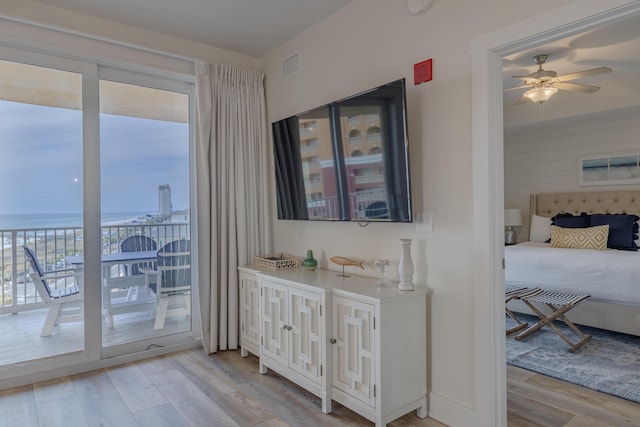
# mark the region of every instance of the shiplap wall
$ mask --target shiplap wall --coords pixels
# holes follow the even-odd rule
[[[513,134],[505,134],[504,160],[505,180],[505,208],[521,208],[523,215],[523,226],[516,228],[519,243],[528,240],[529,222],[529,194],[565,191],[600,191],[608,189],[632,189],[640,186],[579,186],[579,159],[583,156],[617,153],[625,153],[640,152],[640,113],[631,116],[591,121]]]

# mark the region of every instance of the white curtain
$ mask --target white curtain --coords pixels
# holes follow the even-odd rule
[[[239,326],[238,266],[251,263],[254,255],[267,253],[271,246],[267,162],[267,130],[263,73],[238,67],[196,61],[196,170],[199,300],[204,348],[207,353],[238,348]]]

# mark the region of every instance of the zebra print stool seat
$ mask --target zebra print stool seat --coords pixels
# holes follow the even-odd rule
[[[591,336],[585,334],[564,315],[582,301],[590,297],[590,294],[574,294],[546,291],[539,289],[534,290],[534,291],[522,294],[515,297],[523,301],[540,319],[536,324],[530,327],[515,337],[517,341],[530,335],[547,325],[569,345],[569,352],[574,352],[587,342],[591,340]],[[578,337],[578,341],[574,342],[552,322],[557,319],[563,321]],[[551,314],[546,315],[533,304],[544,304],[551,310]]]
[[[515,286],[505,285],[505,311],[507,315],[517,323],[517,325],[513,327],[506,330],[507,335],[520,331],[528,326],[528,323],[522,321],[506,306],[510,301],[517,298],[522,295],[528,294],[533,291],[537,291],[539,289],[529,289],[525,287],[519,287]]]

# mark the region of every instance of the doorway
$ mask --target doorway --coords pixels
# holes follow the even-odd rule
[[[473,247],[477,258],[474,262],[474,274],[476,281],[475,307],[478,342],[476,365],[477,384],[484,384],[492,390],[489,394],[477,393],[478,405],[491,409],[491,425],[506,426],[506,364],[503,350],[505,345],[504,304],[504,273],[502,267],[504,252],[503,242],[504,174],[502,80],[502,57],[564,37],[640,14],[640,3],[627,1],[608,2],[606,6],[597,1],[575,2],[473,40],[471,44],[473,100],[472,105],[473,123],[472,128],[474,200],[474,232]]]

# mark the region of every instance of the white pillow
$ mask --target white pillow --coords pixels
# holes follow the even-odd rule
[[[530,228],[530,234],[529,241],[534,242],[538,242],[542,243],[546,242],[550,239],[551,235],[551,218],[547,217],[544,217],[533,214],[531,219]]]

